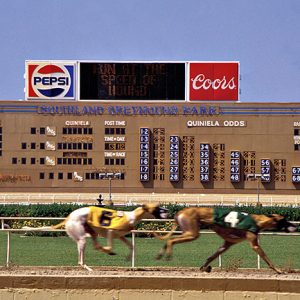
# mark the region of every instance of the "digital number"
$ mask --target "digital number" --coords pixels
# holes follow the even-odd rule
[[[148,173],[149,171],[149,167],[147,166],[140,166],[140,172],[143,173]]]
[[[149,129],[147,128],[140,128],[140,135],[143,135],[148,136],[149,134]]]
[[[230,177],[231,181],[234,182],[239,182],[240,181],[240,177],[239,174],[232,174]]]
[[[179,159],[175,159],[174,158],[170,159],[170,165],[179,165]]]

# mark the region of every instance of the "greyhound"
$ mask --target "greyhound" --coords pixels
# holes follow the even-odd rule
[[[163,237],[154,234],[158,239],[165,240],[169,238],[178,225],[183,232],[180,236],[171,237],[160,251],[156,258],[161,259],[166,253],[166,259],[169,260],[172,258],[172,249],[175,244],[193,241],[199,237],[199,227],[207,225],[220,236],[224,240],[224,244],[211,256],[205,262],[200,268],[202,271],[211,272],[211,267],[209,264],[221,254],[227,250],[233,245],[245,240],[247,240],[252,248],[268,265],[272,269],[278,273],[283,273],[280,269],[276,268],[259,245],[258,240],[258,233],[262,230],[270,228],[284,229],[288,232],[294,232],[298,228],[289,222],[282,216],[275,214],[270,216],[244,213],[216,208],[206,208],[192,207],[185,208],[177,213],[175,217],[176,224],[172,228],[171,232]]]
[[[36,230],[44,230],[59,229],[65,226],[67,234],[71,238],[77,243],[78,255],[78,264],[89,271],[93,270],[84,263],[84,256],[86,245],[86,237],[88,233],[92,237],[94,248],[110,255],[116,255],[113,251],[112,242],[113,238],[117,238],[127,245],[130,251],[128,258],[131,257],[133,250],[131,243],[124,236],[129,233],[141,219],[146,217],[153,218],[167,218],[167,209],[162,208],[157,204],[146,204],[130,212],[118,211],[101,207],[97,207],[93,206],[80,208],[74,211],[61,222],[57,225],[37,228],[27,227],[23,227],[23,229]],[[97,236],[99,235],[107,238],[107,246],[105,247],[101,246],[97,241]]]

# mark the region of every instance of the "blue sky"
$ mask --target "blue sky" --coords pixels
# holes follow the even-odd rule
[[[107,0],[11,0],[0,2],[0,58],[1,62],[0,83],[0,100],[11,100],[24,99],[24,80],[25,60],[110,60],[201,61],[240,61],[241,80],[240,84],[241,90],[240,101],[245,102],[296,102],[300,100],[300,0],[141,0]]]

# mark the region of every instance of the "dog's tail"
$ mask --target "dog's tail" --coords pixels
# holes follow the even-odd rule
[[[23,226],[22,229],[26,229],[32,231],[41,231],[45,230],[46,231],[54,229],[60,229],[64,226],[68,219],[68,217],[63,220],[63,221],[56,225],[50,226],[35,227]]]
[[[67,219],[66,217],[63,221],[56,225],[51,226],[52,229],[60,229],[65,225],[69,218],[68,216]]]
[[[153,232],[154,237],[160,240],[165,240],[171,237],[171,236],[175,231],[176,230],[178,225],[176,224],[178,223],[174,223],[171,229],[171,231],[166,234],[167,235],[162,236],[156,232],[153,231],[152,234]]]

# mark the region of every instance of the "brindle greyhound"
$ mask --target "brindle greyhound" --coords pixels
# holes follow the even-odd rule
[[[228,211],[220,214],[220,208],[219,211],[219,215],[217,215],[217,209],[211,208],[203,208],[189,207],[178,212],[175,217],[176,224],[173,227],[171,232],[163,237],[161,237],[156,234],[154,235],[160,239],[165,240],[169,238],[178,225],[183,232],[181,235],[170,238],[166,243],[157,256],[157,259],[161,259],[165,253],[167,261],[172,258],[172,249],[175,244],[193,241],[199,237],[199,229],[202,226],[208,226],[220,236],[224,240],[224,244],[211,256],[207,259],[200,269],[207,272],[211,272],[211,267],[209,264],[221,254],[227,250],[233,245],[242,241],[247,240],[250,244],[252,248],[268,265],[272,269],[278,273],[282,273],[282,271],[274,266],[258,243],[258,233],[262,230],[271,228],[284,229],[288,232],[292,232],[296,231],[296,226],[289,222],[282,216],[275,214],[270,216],[253,214],[249,215],[245,213],[231,212]],[[244,224],[245,226],[239,226]]]

